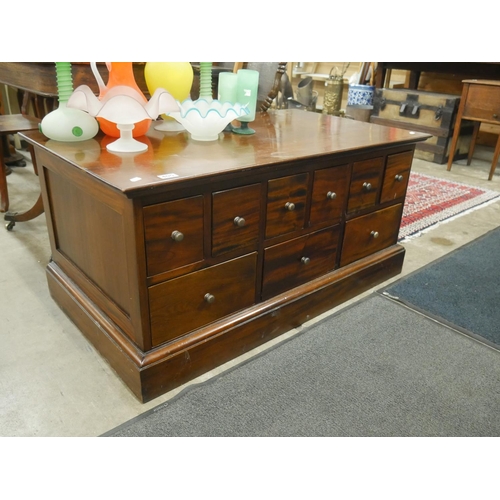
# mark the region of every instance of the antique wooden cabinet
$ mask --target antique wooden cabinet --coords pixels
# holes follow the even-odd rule
[[[448,94],[406,89],[390,89],[382,88],[375,90],[371,122],[374,123],[427,133],[432,135],[426,141],[418,143],[415,150],[415,157],[443,165],[448,161],[453,133],[460,101],[460,95]],[[459,141],[454,157],[455,161],[466,158],[469,152],[473,131],[473,122],[464,119],[459,128]]]
[[[186,132],[172,135],[152,130],[141,139],[149,145],[146,153],[115,155],[104,148],[110,138],[99,135],[93,140],[70,144],[48,140],[37,131],[22,136],[34,145],[53,256],[47,267],[49,289],[54,299],[106,359],[141,402],[149,400],[305,322],[401,271],[405,249],[396,243],[415,144],[429,135],[297,110],[285,110],[259,114],[252,125],[256,135],[222,134],[217,142],[193,142]]]

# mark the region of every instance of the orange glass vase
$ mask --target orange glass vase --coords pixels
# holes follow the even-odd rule
[[[106,63],[109,71],[109,77],[107,85],[104,86],[101,79],[99,86],[100,91],[99,96],[100,99],[105,96],[108,91],[113,87],[122,85],[132,87],[142,96],[144,104],[148,102],[144,94],[135,81],[132,62],[112,62]],[[115,123],[113,123],[101,117],[97,117],[102,131],[107,135],[113,137],[120,137],[120,133]],[[152,119],[146,119],[136,124],[132,132],[133,138],[145,135],[151,125]]]

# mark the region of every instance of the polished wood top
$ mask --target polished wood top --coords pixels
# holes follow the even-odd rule
[[[23,131],[38,129],[41,120],[35,117],[30,116],[26,116],[19,114],[11,114],[9,115],[0,115],[0,134],[11,134]]]
[[[27,141],[55,153],[78,169],[82,169],[131,197],[139,195],[154,188],[160,190],[174,189],[182,182],[202,181],[208,177],[212,180],[217,176],[223,178],[246,170],[273,167],[278,169],[294,160],[313,158],[328,155],[339,155],[377,148],[415,143],[427,139],[431,135],[294,109],[258,113],[251,126],[257,133],[248,136],[231,133],[222,134],[218,141],[202,142],[192,140],[186,131],[175,134],[154,131],[154,122],[148,134],[137,139],[148,144],[148,151],[136,154],[114,154],[106,150],[106,144],[115,140],[100,133],[95,138],[84,142],[66,143],[49,140],[38,131],[26,132],[21,134]]]
[[[465,79],[467,80],[462,80],[462,83],[466,83],[479,85],[500,86],[500,81],[498,80],[490,80],[470,79]]]

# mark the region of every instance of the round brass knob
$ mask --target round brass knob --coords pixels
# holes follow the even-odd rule
[[[403,180],[403,176],[401,175],[396,175],[395,178],[396,181],[401,182]]]
[[[246,222],[244,218],[242,217],[235,217],[233,222],[237,227],[241,227],[245,226]]]
[[[498,118],[498,114],[493,114],[493,118],[497,119]]]
[[[179,242],[183,240],[184,238],[184,234],[179,231],[176,230],[172,232],[171,237],[174,241]]]
[[[371,231],[370,235],[374,238],[378,238],[379,237],[379,233],[376,231]]]
[[[333,192],[329,191],[327,194],[327,198],[331,200],[337,199],[336,198],[337,196],[335,192]]]
[[[295,210],[295,204],[291,202],[287,202],[285,205],[285,207],[288,211],[292,211]]]
[[[208,293],[207,292],[204,296],[204,299],[207,303],[211,304],[215,302],[215,298],[212,294]]]
[[[363,187],[366,191],[370,191],[372,188],[372,187],[371,183],[364,182]]]
[[[301,259],[301,263],[304,263],[302,264],[306,265],[310,263],[310,258],[306,257],[302,257]]]

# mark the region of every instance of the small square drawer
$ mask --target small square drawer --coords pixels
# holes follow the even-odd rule
[[[327,222],[331,224],[339,221],[345,208],[345,204],[349,189],[350,173],[349,165],[344,165],[340,166],[318,170],[314,173],[314,178],[310,216],[310,222],[312,226],[319,225]]]
[[[379,157],[353,163],[353,168],[351,184],[348,203],[348,213],[352,213],[363,209],[375,206],[380,187],[383,171],[384,164],[383,157]]]
[[[340,265],[344,266],[378,251],[388,247],[396,243],[398,236],[403,207],[402,203],[347,221],[343,241]]]
[[[264,268],[262,298],[266,299],[287,290],[327,273],[335,268],[340,231],[340,224],[335,226],[267,248],[264,257]]]
[[[215,266],[155,285],[149,288],[150,313],[152,341],[153,347],[178,337],[188,332],[217,320],[222,317],[252,305],[255,301],[256,261],[256,252]]]
[[[386,166],[381,194],[380,203],[390,202],[402,197],[405,195],[410,173],[413,156],[413,152],[411,151],[390,155],[388,156]]]
[[[470,84],[463,114],[464,117],[469,117],[492,122],[500,122],[500,88],[495,85],[491,85]]]
[[[305,209],[307,196],[308,178],[308,173],[295,175],[271,180],[268,183],[266,234],[267,239],[291,232],[300,229],[304,227]]]
[[[149,206],[143,209],[145,234],[147,265],[147,274],[151,276],[192,263],[203,260],[203,200],[202,196],[188,198]]]
[[[261,199],[261,184],[255,184],[248,186],[213,193],[212,198],[212,255],[217,256],[235,250],[239,250],[243,253],[247,253],[257,249],[259,230]]]

